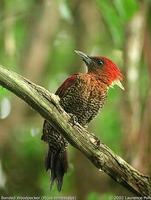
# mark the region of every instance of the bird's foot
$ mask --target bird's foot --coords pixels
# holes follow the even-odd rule
[[[95,145],[96,149],[100,147],[101,142],[97,137],[93,135],[93,137],[90,137],[90,141]]]
[[[78,119],[74,114],[70,113],[68,113],[70,117],[69,121],[73,126],[78,125]]]
[[[86,125],[83,126],[83,128],[87,129],[88,127],[87,123]]]

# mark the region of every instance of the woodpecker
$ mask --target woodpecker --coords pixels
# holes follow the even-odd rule
[[[87,73],[77,73],[72,75],[68,77],[58,89],[55,94],[60,97],[60,104],[67,113],[71,114],[76,117],[77,122],[82,126],[86,126],[97,114],[104,104],[107,97],[107,93],[109,88],[117,85],[122,89],[124,89],[121,82],[123,80],[123,76],[118,67],[109,59],[105,57],[99,56],[89,56],[84,53],[80,51],[75,51],[82,59],[85,63],[87,67]],[[68,167],[67,148],[68,144],[67,140],[63,137],[61,133],[52,126],[51,123],[46,120],[45,119],[43,127],[43,134],[41,139],[45,141],[48,145],[48,153],[45,160],[46,170],[51,170],[50,187],[51,189],[55,180],[56,182],[58,191],[61,191],[63,180],[64,175],[67,171]]]

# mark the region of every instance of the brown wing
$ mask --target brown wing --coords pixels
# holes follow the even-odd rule
[[[80,74],[74,74],[72,75],[66,79],[63,83],[57,90],[55,94],[59,96],[61,99],[65,94],[65,93],[69,87],[71,87],[75,82],[77,78],[77,76]]]

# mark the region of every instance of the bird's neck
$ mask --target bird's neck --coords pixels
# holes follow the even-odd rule
[[[87,72],[87,74],[91,77],[92,77],[96,80],[97,80],[99,84],[104,84],[109,88],[111,84],[111,82],[108,77],[107,74],[106,74],[103,72],[96,72],[90,71],[92,72]]]

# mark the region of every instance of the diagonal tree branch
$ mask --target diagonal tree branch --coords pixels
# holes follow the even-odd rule
[[[8,70],[0,66],[0,85],[4,87],[12,92],[22,99],[38,112],[41,116],[50,121],[54,128],[58,129],[69,142],[73,146],[81,151],[99,170],[102,170],[116,181],[132,192],[136,195],[141,196],[151,196],[151,182],[150,178],[142,174],[127,163],[120,157],[116,155],[113,151],[99,140],[94,134],[90,133],[85,129],[78,124],[74,122],[67,113],[63,110],[59,104],[59,97],[51,93],[42,87],[35,84],[14,72]]]

